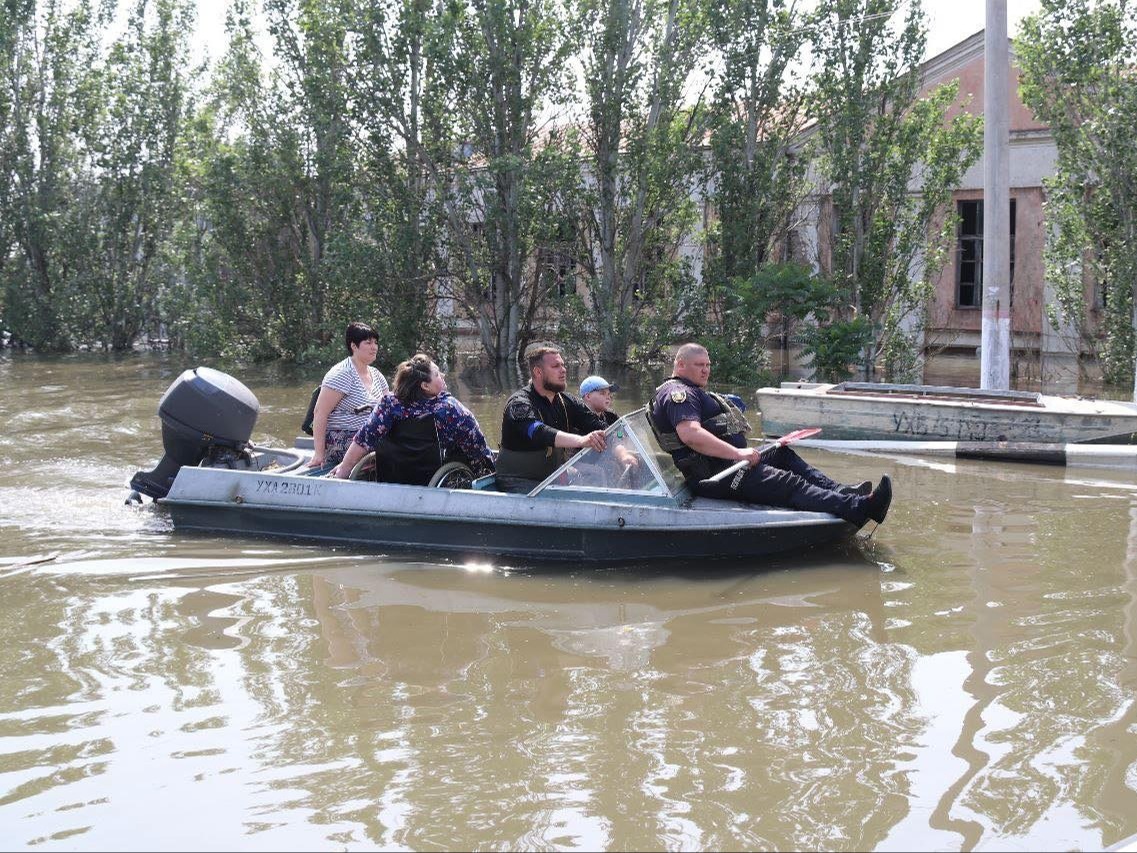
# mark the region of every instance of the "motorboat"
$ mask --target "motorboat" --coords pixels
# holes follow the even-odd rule
[[[939,441],[1049,445],[1061,445],[1088,442],[1129,442],[1137,431],[1137,405],[1128,402],[1076,397],[1053,396],[1024,391],[1004,391],[944,386],[850,382],[836,383],[784,382],[778,387],[759,388],[756,394],[761,413],[762,431],[774,437],[804,425],[822,427],[828,441]]]
[[[660,448],[643,408],[619,419],[606,430],[607,445],[603,453],[585,448],[527,494],[498,492],[494,475],[436,476],[432,486],[415,486],[330,478],[307,466],[309,449],[264,447],[249,443],[257,409],[256,396],[234,378],[206,367],[185,371],[164,394],[159,406],[166,454],[153,471],[136,473],[130,484],[137,495],[146,494],[170,512],[175,529],[320,540],[462,555],[486,555],[546,561],[597,562],[754,557],[802,550],[850,536],[855,527],[832,515],[693,497],[669,455]]]

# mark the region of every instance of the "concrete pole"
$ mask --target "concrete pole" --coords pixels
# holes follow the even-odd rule
[[[983,290],[981,350],[981,389],[1008,390],[1010,381],[1009,180],[1009,61],[1006,0],[986,0],[984,107],[984,177],[982,286]]]

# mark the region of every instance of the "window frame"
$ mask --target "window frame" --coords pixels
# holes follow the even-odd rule
[[[956,234],[956,258],[954,282],[954,305],[957,310],[981,310],[983,302],[983,229],[984,199],[957,199],[956,206],[957,225]],[[1016,239],[1017,199],[1012,196],[1009,200],[1009,305],[1013,306],[1016,257],[1015,247]],[[976,205],[974,218],[976,233],[964,232],[964,205]],[[974,264],[974,281],[962,282],[965,264]],[[973,245],[973,258],[964,261],[964,241]],[[970,302],[965,303],[962,298],[962,289],[966,286],[974,289]]]

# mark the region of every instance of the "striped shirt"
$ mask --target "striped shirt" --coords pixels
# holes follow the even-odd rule
[[[359,377],[351,358],[348,357],[328,370],[320,385],[344,395],[329,415],[327,422],[327,430],[358,430],[367,420],[370,412],[358,415],[353,411],[356,407],[365,406],[373,407],[383,395],[389,391],[388,383],[382,373],[375,367],[368,366],[372,384],[370,393],[365,387]]]

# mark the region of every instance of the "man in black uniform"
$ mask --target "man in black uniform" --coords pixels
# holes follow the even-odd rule
[[[740,411],[721,396],[707,391],[711,363],[706,348],[690,342],[680,347],[675,357],[673,376],[657,388],[651,406],[652,421],[662,446],[670,452],[695,495],[810,511],[831,513],[859,527],[871,520],[883,523],[891,501],[891,481],[885,474],[874,491],[869,480],[854,487],[840,485],[809,465],[786,445],[759,456],[758,449],[748,446],[743,432],[750,430]],[[750,467],[716,483],[707,479],[738,461],[748,461]]]
[[[537,345],[526,352],[532,382],[509,396],[503,414],[500,451],[497,461],[497,482],[499,490],[513,492],[529,491],[563,464],[573,450],[590,447],[599,452],[605,449],[604,421],[588,409],[580,399],[565,392],[567,373],[561,351],[550,345]]]

